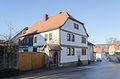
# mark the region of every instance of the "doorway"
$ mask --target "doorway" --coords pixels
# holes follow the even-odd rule
[[[58,52],[55,52],[54,55],[54,65],[55,63],[58,67]]]

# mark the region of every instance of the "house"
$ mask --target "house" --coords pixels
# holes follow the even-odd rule
[[[28,29],[28,27],[26,27],[23,29],[13,37],[12,36],[11,42],[13,45],[17,45],[18,47],[19,43],[19,35],[21,35],[25,33]]]
[[[94,48],[94,52],[96,53],[96,59],[101,58],[103,58],[103,50],[104,52],[103,48]]]
[[[96,56],[95,57],[94,48],[95,45],[88,41],[88,45],[87,54],[88,60],[93,61],[94,61]]]
[[[81,60],[83,64],[87,64],[88,62],[87,55],[87,51],[86,49],[88,48],[87,44],[88,38],[88,34],[85,28],[84,23],[81,22],[76,19],[69,14],[70,13],[64,12],[60,12],[60,13],[54,16],[50,17],[49,18],[47,14],[44,15],[44,20],[40,21],[36,23],[30,28],[24,33],[26,34],[20,35],[20,39],[19,43],[20,47],[19,48],[19,52],[45,52],[48,56],[50,61],[54,62],[54,64],[67,66],[68,65],[76,65],[79,59]]]
[[[120,63],[120,41],[115,41],[115,43],[114,41],[110,47],[109,45],[109,55],[112,56],[116,57]]]

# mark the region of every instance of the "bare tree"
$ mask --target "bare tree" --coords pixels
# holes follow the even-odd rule
[[[111,44],[117,40],[117,38],[111,37],[107,39],[106,38],[106,43],[109,44]]]

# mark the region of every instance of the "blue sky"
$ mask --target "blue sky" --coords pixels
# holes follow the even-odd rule
[[[8,33],[8,24],[12,24],[13,30],[15,33],[18,32],[25,27],[30,27],[35,23],[43,19],[43,15],[47,13],[50,17],[51,16],[58,14],[59,12],[63,12],[66,11],[74,17],[84,23],[89,35],[89,41],[90,41],[96,44],[101,43],[105,43],[105,39],[109,38],[110,37],[114,37],[120,40],[120,19],[120,0],[0,0],[0,34]]]

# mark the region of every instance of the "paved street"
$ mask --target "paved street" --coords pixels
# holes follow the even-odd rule
[[[103,63],[99,63],[95,66],[91,66],[79,67],[66,68],[55,70],[48,71],[42,72],[41,73],[37,72],[26,74],[16,77],[10,78],[8,79],[120,79],[120,64],[111,63],[106,61],[101,62]]]

